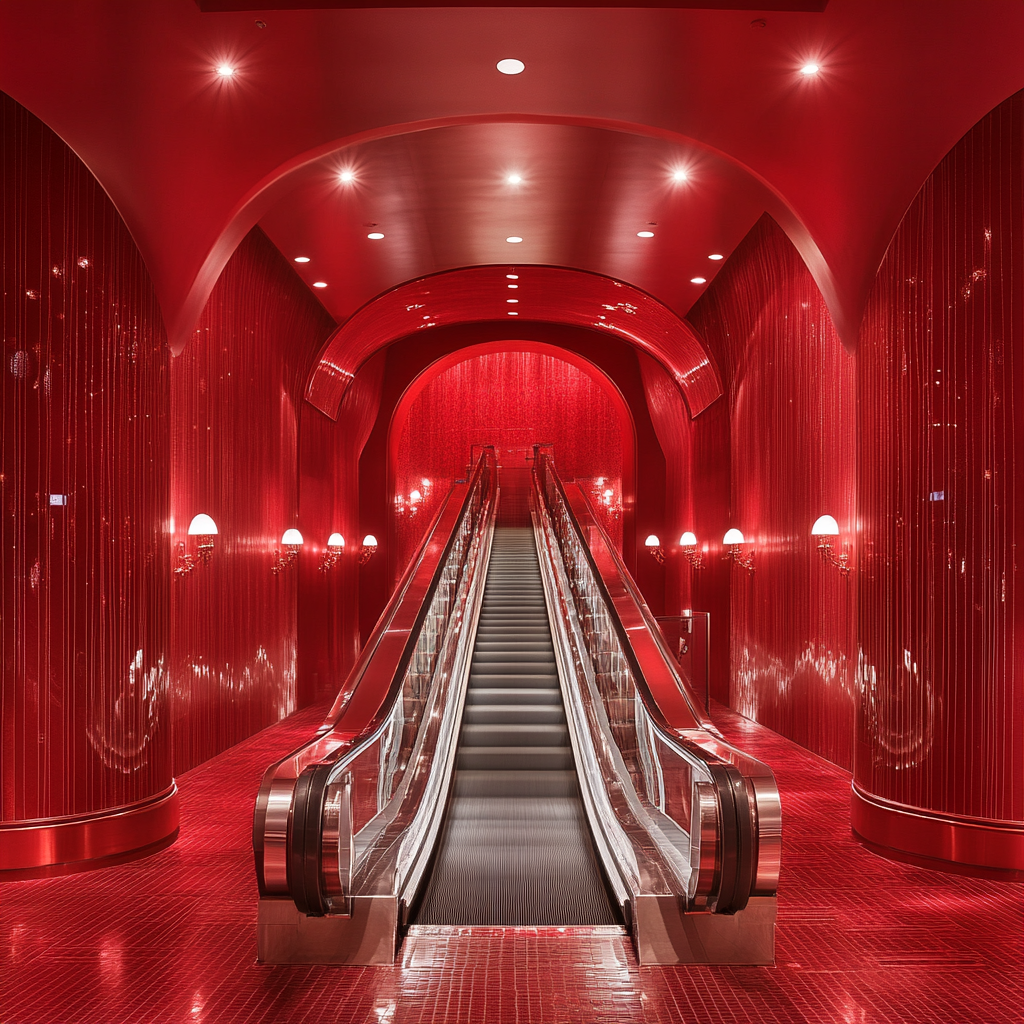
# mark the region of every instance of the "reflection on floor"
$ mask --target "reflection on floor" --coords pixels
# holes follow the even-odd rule
[[[640,968],[623,938],[566,929],[423,929],[406,940],[395,968],[262,967],[255,963],[256,893],[249,846],[253,797],[265,765],[309,734],[325,711],[307,709],[192,771],[180,780],[184,813],[181,837],[174,846],[145,860],[86,874],[6,884],[0,897],[0,1021],[9,1024],[319,1022],[391,1024],[414,1022],[493,1024],[500,1022],[693,1022],[894,1024],[978,1021],[987,1024],[1022,1020],[1022,886],[933,872],[888,862],[860,848],[848,833],[849,776],[778,736],[719,707],[715,717],[728,737],[775,768],[784,800],[784,857],[775,968]]]

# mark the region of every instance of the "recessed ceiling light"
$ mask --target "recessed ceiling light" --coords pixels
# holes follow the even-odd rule
[[[385,237],[383,233],[379,232],[370,232],[367,236],[368,239],[375,240],[380,240]]]
[[[654,233],[650,231],[641,231],[637,233],[637,237],[644,238],[654,238]]]
[[[716,253],[708,255],[708,259],[714,261],[720,261],[724,259],[724,255]]]
[[[510,311],[509,310],[508,315],[514,316],[519,315],[517,311]]]
[[[310,262],[310,258],[306,256],[299,256],[294,258],[294,262],[299,263],[306,263]]]
[[[673,172],[672,177],[674,181],[681,182],[688,180],[688,172],[682,169],[678,169]]]
[[[507,273],[506,278],[510,280],[518,280],[519,276],[520,275],[514,274],[508,274]]]
[[[318,288],[326,288],[328,283],[319,281],[313,283],[313,287]]]
[[[340,172],[338,176],[341,182],[346,183],[353,181],[355,178],[355,173],[351,170],[345,170]]]
[[[523,242],[523,237],[513,235],[506,238],[506,242],[514,244]]]
[[[523,179],[519,174],[514,173],[509,175],[506,180],[508,184],[517,184],[521,183]]]
[[[519,301],[519,300],[515,298],[510,298],[505,301],[508,303],[512,303],[512,304],[520,302]]]
[[[808,63],[800,68],[800,72],[802,75],[809,76],[817,74],[820,70],[820,65],[813,63]]]
[[[503,74],[508,75],[517,75],[521,73],[525,70],[525,65],[523,61],[513,58],[507,58],[499,61],[496,65],[497,70]]]
[[[516,284],[509,284],[508,283],[507,288],[512,289],[518,289],[519,286]]]
[[[232,77],[235,73],[235,68],[227,64],[220,64],[216,70],[217,74],[222,77]]]
[[[706,283],[707,278],[701,277],[695,277],[690,279],[691,283],[699,285]]]

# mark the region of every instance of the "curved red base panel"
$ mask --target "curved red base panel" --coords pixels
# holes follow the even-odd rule
[[[886,801],[862,791],[854,784],[852,788],[851,822],[855,835],[880,852],[892,851],[894,857],[912,860],[924,866],[941,867],[948,865],[953,870],[978,869],[982,872],[1000,871],[1024,878],[1024,826],[1016,823],[948,816]]]
[[[39,820],[0,825],[0,880],[9,872],[32,872],[60,865],[70,870],[86,870],[101,861],[133,853],[141,854],[177,832],[180,817],[179,798],[176,785],[172,782],[168,790],[146,801],[84,816]]]

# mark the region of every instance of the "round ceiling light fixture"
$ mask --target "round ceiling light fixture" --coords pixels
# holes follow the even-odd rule
[[[525,65],[523,61],[513,58],[505,58],[497,62],[496,67],[499,72],[506,75],[517,75],[521,73],[525,70]]]
[[[373,240],[380,240],[385,237],[383,233],[379,232],[370,232],[367,236],[368,239]]]
[[[306,256],[298,256],[294,258],[294,262],[299,263],[305,264],[310,262],[310,258]]]
[[[690,279],[691,283],[699,285],[706,283],[707,278],[701,277],[695,277]]]
[[[313,287],[322,289],[327,287],[327,283],[322,281],[318,281],[313,283]]]
[[[683,182],[688,180],[688,171],[681,169],[677,169],[672,174],[673,180],[677,182]]]
[[[812,76],[817,74],[821,69],[819,64],[812,62],[803,65],[800,69],[800,73],[805,76]]]
[[[344,183],[352,182],[355,178],[355,173],[351,170],[347,169],[340,172],[338,176],[340,181]]]
[[[520,275],[514,274],[507,274],[505,275],[508,280],[518,280],[519,276]]]
[[[514,298],[505,299],[507,303],[514,304],[519,302],[519,300],[515,298]]]
[[[650,231],[641,231],[637,233],[637,237],[642,238],[654,238],[654,233]]]
[[[512,235],[514,236],[509,236],[505,239],[507,243],[515,244],[523,242],[523,237]]]
[[[712,261],[720,261],[725,258],[723,254],[713,253],[714,254],[709,254],[708,259]]]
[[[216,69],[218,76],[226,78],[234,76],[235,72],[235,68],[233,66],[226,64],[219,64]]]
[[[506,180],[508,184],[514,185],[519,184],[523,182],[522,176],[516,173],[512,173],[507,176]]]

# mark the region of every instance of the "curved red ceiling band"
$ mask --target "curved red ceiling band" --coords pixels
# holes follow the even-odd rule
[[[324,347],[307,383],[306,400],[335,420],[343,396],[358,369],[374,353],[399,338],[438,327],[475,322],[508,321],[510,312],[516,314],[517,322],[536,321],[607,331],[659,360],[678,386],[693,418],[723,394],[720,374],[711,354],[693,328],[655,298],[627,284],[598,274],[565,268],[503,264],[460,269],[414,280],[387,292],[362,307],[332,335]]]

